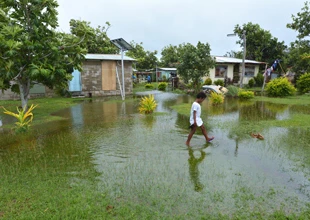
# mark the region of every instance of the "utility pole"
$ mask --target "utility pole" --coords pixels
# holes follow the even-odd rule
[[[242,35],[243,41],[243,52],[242,65],[242,69],[240,79],[240,88],[244,87],[243,86],[243,78],[245,74],[245,65],[246,49],[246,31],[244,30]],[[235,36],[237,35],[235,34],[227,34],[228,37]]]
[[[244,87],[243,86],[243,78],[245,74],[245,65],[246,49],[246,33],[247,32],[243,31],[243,52],[242,67],[242,72],[240,80],[240,88]]]

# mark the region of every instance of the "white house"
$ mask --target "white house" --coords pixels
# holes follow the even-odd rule
[[[210,69],[209,76],[210,77],[204,77],[203,80],[207,78],[211,78],[212,82],[213,82],[219,79],[224,81],[225,77],[226,77],[235,83],[240,83],[240,77],[242,70],[242,59],[228,57],[218,56],[214,56],[216,61],[216,67],[212,69]],[[264,65],[267,63],[263,62],[256,61],[250,60],[245,60],[245,74],[243,78],[243,84],[248,84],[248,81],[259,73],[259,69],[260,65]]]

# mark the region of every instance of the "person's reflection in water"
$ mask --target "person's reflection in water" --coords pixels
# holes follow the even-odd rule
[[[189,170],[191,181],[193,182],[195,191],[199,192],[200,191],[202,190],[204,186],[201,183],[199,179],[199,173],[198,166],[204,159],[206,155],[206,153],[202,150],[200,150],[200,152],[201,154],[199,158],[195,158],[193,149],[189,148],[188,147],[189,153],[189,157],[188,161],[189,165]]]

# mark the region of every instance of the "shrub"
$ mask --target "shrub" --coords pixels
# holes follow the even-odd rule
[[[215,79],[214,84],[217,85],[224,86],[224,81],[220,79],[216,80]]]
[[[254,92],[252,91],[247,91],[240,89],[239,88],[238,97],[241,99],[250,99],[254,98]]]
[[[165,91],[168,84],[166,82],[162,82],[158,84],[158,90]]]
[[[167,79],[166,75],[163,75],[162,80],[164,82],[168,81],[167,80]]]
[[[152,84],[148,83],[145,85],[146,90],[147,89],[153,89],[154,87]]]
[[[211,78],[207,78],[204,82],[204,85],[212,85],[212,79]]]
[[[157,105],[156,100],[155,102],[154,97],[153,95],[149,95],[148,97],[146,96],[142,98],[139,104],[139,112],[142,113],[147,114],[151,114],[155,109]]]
[[[248,86],[251,88],[254,86],[255,82],[253,78],[251,78],[248,83]]]
[[[36,104],[34,107],[33,103],[27,111],[25,106],[21,111],[17,106],[17,110],[18,114],[11,112],[2,107],[4,110],[4,114],[10,115],[14,117],[18,120],[15,124],[16,125],[15,129],[17,133],[20,133],[25,132],[29,129],[30,123],[31,123],[33,119],[33,115],[32,111],[38,106]]]
[[[231,85],[227,87],[228,91],[226,94],[228,96],[237,97],[238,95],[239,87],[238,87]]]
[[[297,88],[299,92],[299,93],[303,94],[309,92],[310,90],[310,73],[306,73],[306,74],[301,75],[297,81],[296,84]]]
[[[260,87],[261,86],[262,86],[264,81],[264,77],[263,74],[259,73],[258,73],[256,77],[254,77],[255,85]]]
[[[212,105],[216,105],[221,104],[224,102],[224,95],[220,93],[212,92],[211,93],[210,98],[210,102]]]
[[[287,78],[283,77],[279,78],[276,78],[272,80],[268,83],[266,87],[266,91],[268,96],[277,97],[291,96],[295,94],[296,90],[294,86],[289,82]]]

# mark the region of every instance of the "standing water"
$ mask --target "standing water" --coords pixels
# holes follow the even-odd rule
[[[205,215],[216,216],[220,214],[230,216],[236,213],[271,213],[281,210],[286,214],[299,213],[307,209],[310,199],[310,178],[309,161],[306,157],[310,150],[310,130],[294,127],[267,126],[263,128],[259,125],[262,121],[267,124],[273,121],[287,120],[296,112],[309,111],[305,108],[260,102],[240,103],[236,100],[226,99],[223,106],[211,106],[207,99],[202,104],[203,119],[209,134],[215,137],[213,142],[207,144],[201,132],[196,132],[188,149],[185,143],[189,130],[189,110],[194,98],[190,96],[167,93],[155,92],[154,96],[158,105],[153,115],[143,115],[138,112],[139,99],[108,101],[97,99],[87,101],[56,113],[54,113],[67,119],[31,128],[37,132],[14,142],[1,135],[0,164],[4,168],[7,162],[11,166],[23,162],[23,169],[42,173],[42,165],[55,167],[51,171],[63,175],[71,175],[71,182],[84,182],[87,188],[87,169],[95,169],[97,176],[98,191],[103,192],[117,206],[128,206],[135,210],[141,206],[148,207],[162,218],[177,216],[189,216],[194,219]],[[39,157],[44,157],[44,162],[36,163],[27,163],[30,156],[35,162],[35,158],[24,151],[30,151]],[[186,114],[176,113],[175,106],[187,106]],[[250,133],[259,133],[263,136],[263,140],[252,137]],[[15,175],[23,171],[13,170]],[[137,96],[149,95],[142,93]],[[7,170],[1,170],[8,174]]]

